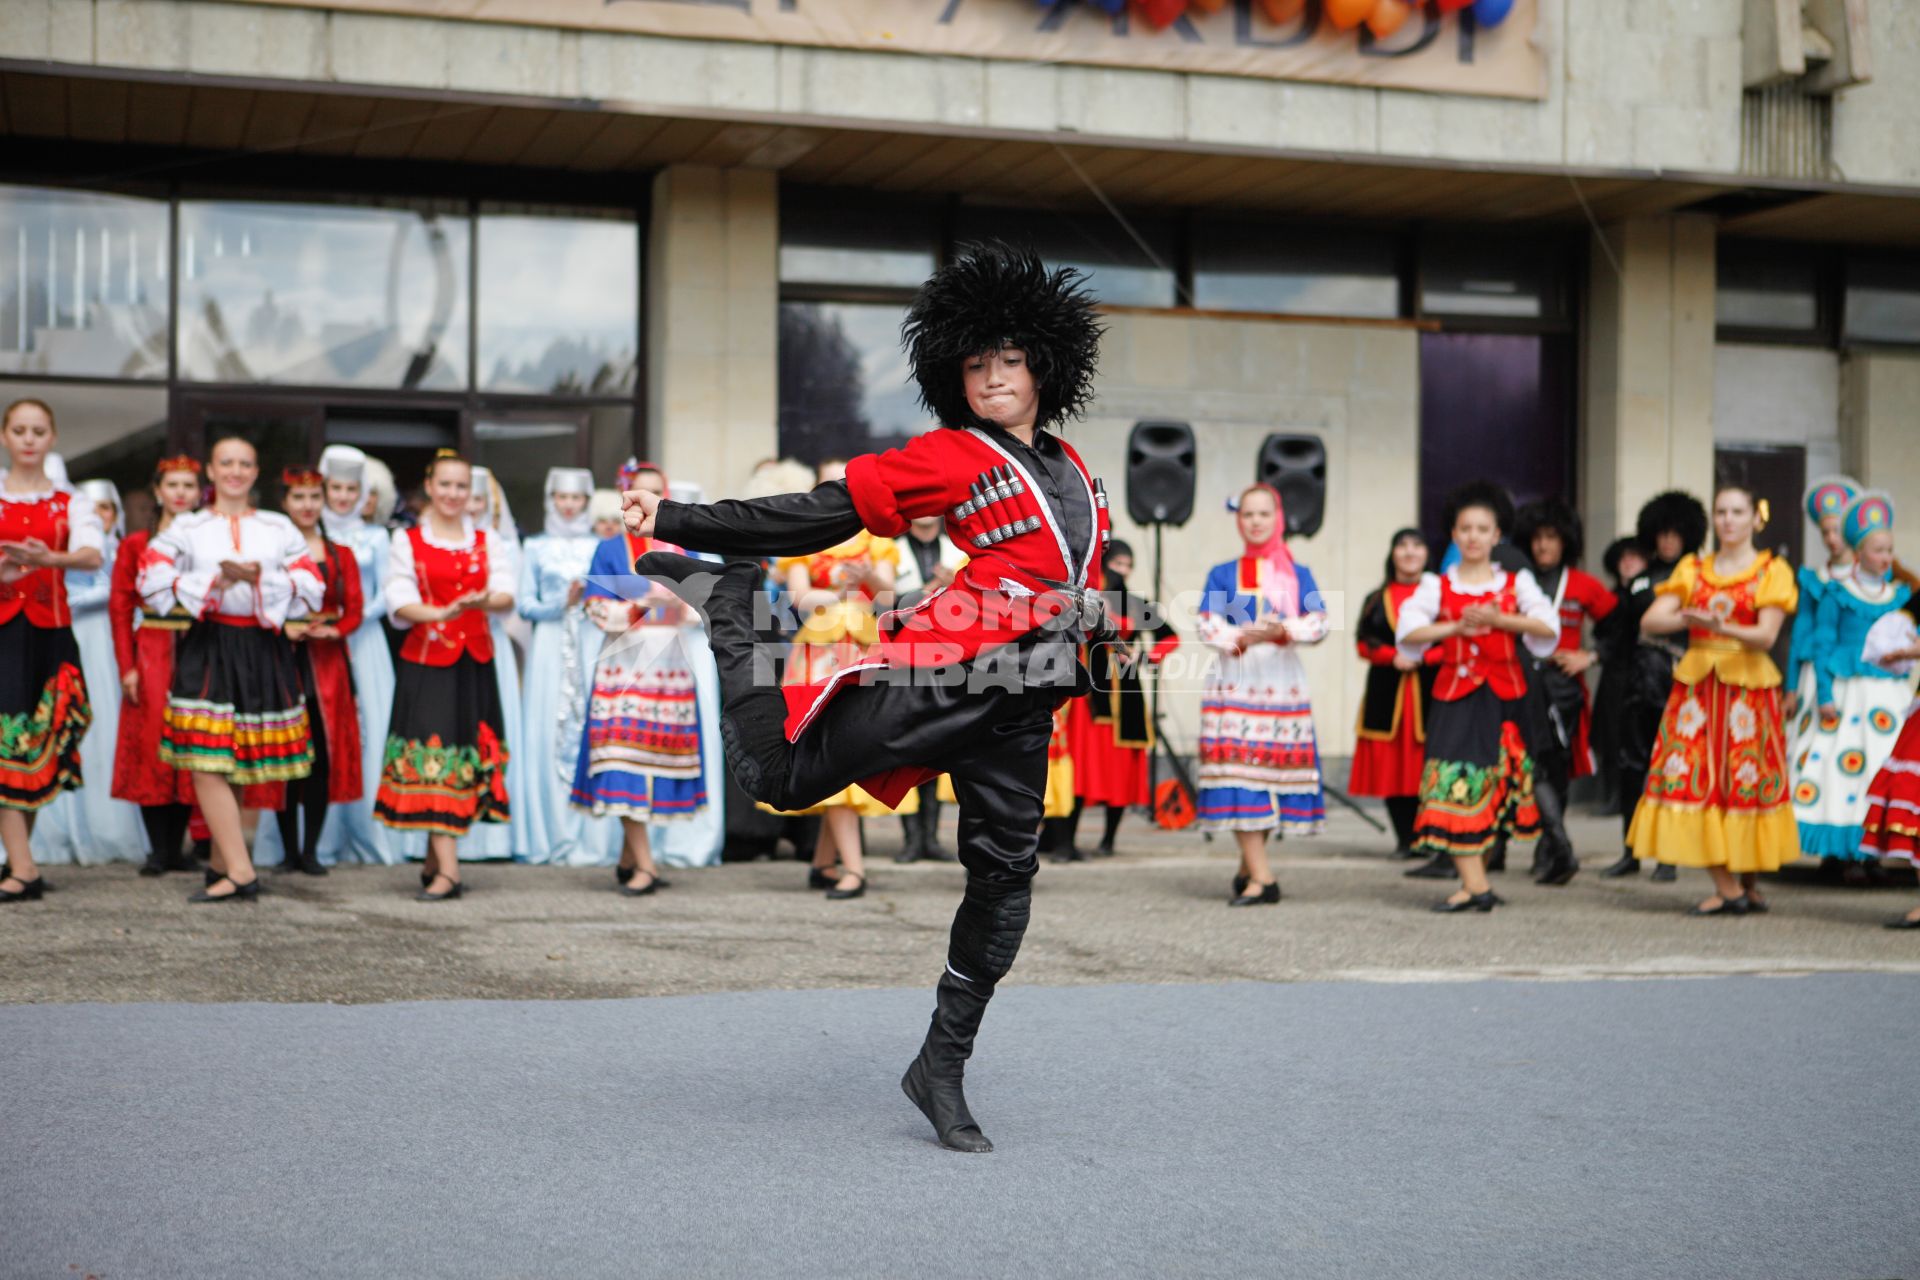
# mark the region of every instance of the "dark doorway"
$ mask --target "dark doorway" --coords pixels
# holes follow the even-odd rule
[[[1715,488],[1728,483],[1745,487],[1770,509],[1767,526],[1754,537],[1755,547],[1782,555],[1792,565],[1804,564],[1803,527],[1800,505],[1806,482],[1806,451],[1802,445],[1718,444],[1715,451]],[[1784,668],[1793,624],[1791,618],[1781,631],[1772,652],[1775,662]]]
[[[1456,487],[1471,480],[1488,480],[1506,487],[1516,504],[1574,491],[1575,416],[1572,338],[1563,334],[1425,333],[1420,338],[1420,525],[1437,549],[1445,547],[1450,532],[1441,527],[1446,496]]]

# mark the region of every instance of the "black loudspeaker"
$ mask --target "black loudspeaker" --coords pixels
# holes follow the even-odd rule
[[[1136,423],[1129,437],[1127,476],[1127,502],[1129,519],[1136,525],[1163,524],[1182,526],[1190,519],[1194,508],[1196,477],[1196,443],[1192,427],[1185,422],[1148,420]]]
[[[1259,482],[1270,485],[1280,493],[1286,513],[1287,531],[1290,535],[1311,536],[1319,531],[1324,519],[1327,468],[1325,445],[1319,436],[1275,433],[1265,437],[1256,460],[1256,475]]]

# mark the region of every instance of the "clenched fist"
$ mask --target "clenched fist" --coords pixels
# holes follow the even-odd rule
[[[656,512],[662,500],[660,496],[647,489],[632,489],[622,493],[623,520],[629,533],[643,537],[652,537]]]

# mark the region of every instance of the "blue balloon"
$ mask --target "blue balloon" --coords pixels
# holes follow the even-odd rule
[[[1477,24],[1484,28],[1491,28],[1498,25],[1507,18],[1513,6],[1513,0],[1475,0],[1472,11]]]

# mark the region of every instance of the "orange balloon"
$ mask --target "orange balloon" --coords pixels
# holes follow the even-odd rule
[[[1376,39],[1385,40],[1394,34],[1412,14],[1414,6],[1406,0],[1379,0],[1365,21]]]
[[[1260,0],[1261,7],[1268,20],[1277,25],[1284,25],[1297,20],[1305,8],[1306,0]]]
[[[1225,6],[1227,0],[1189,0],[1189,7],[1209,14],[1220,12]]]
[[[1367,18],[1376,5],[1378,0],[1326,0],[1324,7],[1328,18],[1336,28],[1343,31],[1352,29]]]

